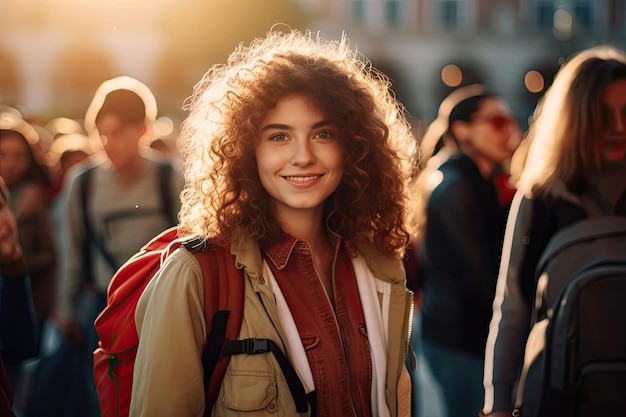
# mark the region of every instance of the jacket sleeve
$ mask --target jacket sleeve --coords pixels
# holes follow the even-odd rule
[[[38,326],[33,305],[30,288],[30,282],[27,275],[11,276],[0,275],[0,301],[1,305],[0,318],[0,335],[3,347],[2,356],[7,360],[19,361],[37,355],[38,351]]]
[[[139,344],[135,365],[130,410],[130,417],[157,417],[162,416],[203,417],[205,404],[205,397],[202,362],[201,358],[206,337],[206,324],[204,314],[204,299],[202,273],[199,265],[192,254],[184,249],[177,249],[168,259],[160,271],[147,286],[139,300],[135,315]]]
[[[522,359],[530,323],[530,313],[528,304],[522,293],[520,285],[520,273],[531,228],[533,207],[532,201],[525,198],[522,192],[518,192],[513,200],[506,228],[501,262],[493,308],[493,314],[486,346],[484,383],[485,391],[485,402],[483,411],[487,414],[493,411],[513,411],[513,391]]]

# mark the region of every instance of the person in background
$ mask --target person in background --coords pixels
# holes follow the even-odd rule
[[[67,226],[65,221],[66,211],[66,202],[69,185],[73,181],[73,177],[85,164],[89,164],[94,153],[91,139],[85,134],[81,132],[72,132],[57,134],[50,147],[48,154],[48,159],[54,179],[56,192],[50,207],[55,233],[55,240],[58,253],[67,255],[69,240]],[[66,271],[67,256],[59,256],[57,260],[57,276],[62,276]]]
[[[424,178],[423,173],[427,170],[429,165],[434,164],[436,169],[450,155],[456,153],[458,146],[453,137],[449,134],[448,130],[449,116],[452,109],[461,101],[466,98],[483,93],[485,89],[483,85],[479,84],[472,84],[457,88],[445,97],[441,102],[438,109],[437,116],[428,126],[421,140],[420,145],[423,155],[420,161],[420,177]]]
[[[502,259],[486,351],[484,378],[485,400],[481,415],[498,416],[511,416],[514,406],[514,391],[528,335],[535,288],[534,272],[542,252],[550,238],[560,229],[580,219],[605,214],[626,215],[626,57],[623,51],[610,46],[598,46],[581,51],[572,57],[561,67],[552,84],[538,104],[530,123],[523,155],[514,158],[524,163],[514,164],[521,170],[512,172],[517,180],[518,191],[513,201],[506,230]],[[568,213],[566,218],[558,213]]]
[[[95,153],[92,144],[92,139],[82,132],[73,132],[69,133],[57,134],[54,139],[47,153],[47,158],[53,178],[55,190],[55,199],[61,193],[66,185],[66,177],[69,171],[81,162],[84,162]]]
[[[12,407],[13,401],[14,384],[10,380],[4,361],[18,363],[37,354],[39,345],[38,336],[38,325],[30,290],[30,283],[24,260],[24,255],[19,241],[17,224],[10,203],[10,192],[3,179],[0,177],[0,416],[15,417]]]
[[[123,76],[104,81],[97,90],[85,114],[85,129],[89,134],[99,137],[103,152],[99,153],[67,179],[63,226],[67,239],[65,271],[60,277],[57,295],[57,321],[66,341],[85,351],[85,364],[86,382],[93,386],[92,353],[97,346],[98,337],[93,324],[95,319],[106,305],[106,292],[110,280],[116,271],[152,237],[177,223],[176,216],[180,207],[179,195],[183,187],[183,176],[168,163],[142,154],[140,145],[150,133],[157,114],[157,102],[148,87],[134,78]],[[92,412],[97,416],[100,412],[94,387]]]
[[[411,385],[406,363],[413,295],[407,290],[402,258],[409,239],[409,179],[416,164],[417,146],[401,105],[394,99],[387,77],[373,69],[365,57],[350,48],[347,39],[332,41],[311,33],[270,31],[266,37],[236,49],[225,64],[212,67],[197,86],[179,142],[184,160],[186,187],[182,194],[181,230],[227,250],[245,282],[245,300],[240,338],[270,338],[292,362],[308,395],[310,412],[318,416],[409,416],[411,411]],[[130,416],[167,416],[240,415],[245,411],[258,415],[297,415],[295,405],[280,367],[270,354],[231,356],[216,404],[205,404],[201,355],[206,339],[201,271],[195,256],[185,249],[174,251],[140,297],[135,316],[139,337],[130,408]]]
[[[472,86],[470,93],[462,96],[449,111],[443,143],[448,155],[439,161],[436,166],[422,172],[428,176],[420,180],[423,203],[421,226],[420,257],[424,279],[424,291],[421,315],[421,349],[441,390],[448,416],[476,416],[483,401],[482,380],[485,343],[490,319],[507,209],[500,204],[494,178],[497,167],[507,161],[520,143],[521,132],[507,105],[500,97],[477,86]]]
[[[485,90],[482,84],[472,84],[454,89],[440,104],[437,116],[427,127],[420,142],[421,155],[419,173],[415,179],[415,186],[418,192],[418,199],[414,214],[419,231],[416,240],[415,250],[416,256],[420,255],[421,247],[426,221],[426,205],[428,201],[428,197],[434,187],[429,181],[436,179],[439,175],[432,175],[449,157],[458,153],[458,143],[451,134],[448,127],[450,112],[458,103],[467,98],[478,95],[483,94]]]
[[[39,136],[33,126],[21,118],[3,112],[0,116],[0,175],[11,192],[10,201],[18,226],[19,239],[32,287],[32,296],[38,321],[41,324],[52,315],[55,297],[57,250],[55,242],[55,230],[53,225],[49,199],[52,194],[52,184],[47,164],[35,156],[40,154],[36,148]],[[7,361],[12,379],[15,381],[20,371],[21,363],[13,364]]]

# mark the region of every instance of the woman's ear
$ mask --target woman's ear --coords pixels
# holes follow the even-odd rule
[[[459,144],[467,142],[469,140],[469,136],[470,126],[469,122],[461,120],[455,120],[450,127],[450,131],[457,140]]]

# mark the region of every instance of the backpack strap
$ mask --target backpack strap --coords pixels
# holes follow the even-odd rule
[[[272,353],[280,367],[286,379],[298,413],[306,413],[311,405],[311,416],[315,416],[315,391],[308,395],[292,364],[275,342],[269,339],[261,339],[251,338],[238,340],[243,315],[244,295],[245,290],[242,270],[236,268],[231,255],[223,248],[212,247],[209,242],[193,239],[182,244],[195,255],[201,267],[204,281],[205,317],[207,325],[211,323],[204,352],[202,358],[206,396],[205,416],[209,416],[218,394],[231,355]]]
[[[163,211],[167,217],[172,226],[176,225],[178,223],[177,214],[174,210],[172,202],[171,178],[174,172],[172,165],[166,162],[158,162],[157,176],[161,201]]]
[[[582,242],[614,236],[623,235],[626,229],[626,217],[622,216],[608,216],[603,216],[590,218],[586,221],[581,221],[570,225],[561,229],[554,234],[545,249],[538,264],[538,270],[543,270],[548,262],[554,257],[569,247]]]
[[[83,229],[85,233],[85,241],[83,245],[83,270],[86,271],[86,283],[90,284],[94,282],[93,272],[92,243],[93,243],[106,261],[115,272],[119,267],[108,251],[107,251],[101,238],[95,231],[89,219],[88,206],[88,202],[91,194],[90,192],[91,178],[96,166],[88,167],[78,178],[79,184],[80,197],[82,216]]]
[[[232,256],[223,248],[211,246],[209,242],[204,242],[199,239],[193,239],[182,243],[184,247],[194,254],[202,270],[204,289],[205,319],[207,324],[207,340],[202,358],[206,396],[205,416],[209,416],[218,394],[230,357],[220,355],[225,339],[238,339],[243,317],[244,291],[244,282],[242,270],[236,268]]]
[[[207,344],[203,353],[202,359],[204,374],[204,381],[205,391],[208,390],[216,365],[218,359],[221,355],[222,348],[226,339],[226,328],[230,311],[226,310],[221,310],[214,313],[211,324],[211,329],[207,337]]]

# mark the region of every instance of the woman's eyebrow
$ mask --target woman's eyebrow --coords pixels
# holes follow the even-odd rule
[[[287,130],[291,129],[291,126],[283,124],[275,123],[271,124],[269,124],[265,126],[261,129],[261,132],[268,130],[276,129],[281,130]]]
[[[312,126],[312,129],[316,129],[322,127],[331,125],[330,121],[324,120],[321,121],[316,123]]]
[[[277,123],[273,123],[265,126],[261,129],[261,132],[268,130],[274,129],[285,130],[289,130],[293,128],[292,126],[284,124]],[[322,127],[331,125],[330,121],[325,120],[324,120],[317,122],[311,126],[311,129],[316,129]]]

